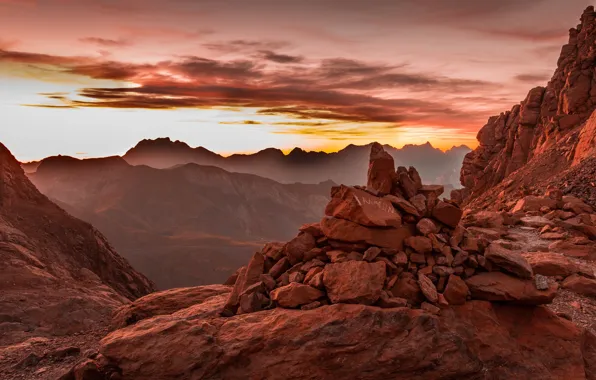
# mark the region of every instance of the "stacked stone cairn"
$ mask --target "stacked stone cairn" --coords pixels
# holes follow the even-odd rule
[[[416,168],[394,167],[394,159],[376,142],[371,149],[367,187],[351,187],[343,185],[332,188],[330,201],[325,210],[325,217],[318,223],[303,225],[295,238],[286,243],[267,243],[260,252],[255,253],[246,267],[242,267],[226,283],[234,286],[221,315],[226,316],[255,312],[276,307],[308,310],[331,304],[342,303],[372,305],[384,308],[407,307],[423,309],[434,314],[439,314],[442,308],[464,304],[467,300],[476,299],[536,305],[552,302],[558,286],[534,277],[530,264],[518,253],[490,243],[486,238],[472,236],[460,223],[462,211],[457,205],[446,199],[438,199],[444,190],[442,185],[423,185]]]

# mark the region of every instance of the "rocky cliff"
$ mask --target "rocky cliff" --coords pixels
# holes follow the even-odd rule
[[[461,171],[460,179],[467,192],[477,196],[501,182],[505,178],[525,165],[530,161],[557,145],[567,145],[561,152],[565,159],[564,169],[573,162],[577,143],[577,135],[596,107],[596,86],[595,67],[596,51],[594,44],[596,37],[596,27],[594,7],[590,6],[582,13],[580,25],[569,30],[569,43],[563,46],[557,64],[557,68],[546,87],[537,87],[530,90],[526,98],[510,110],[490,118],[478,133],[479,147],[466,155]],[[584,148],[579,148],[582,157],[587,150],[584,143]],[[584,137],[588,142],[590,137]]]
[[[134,269],[114,251],[104,237],[90,225],[71,216],[41,194],[27,178],[19,164],[4,145],[0,144],[0,329],[0,347],[16,343],[31,337],[66,335],[81,332],[95,327],[110,316],[114,309],[152,291],[153,284]]]

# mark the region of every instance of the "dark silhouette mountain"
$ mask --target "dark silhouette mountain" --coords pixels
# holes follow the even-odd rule
[[[282,184],[250,174],[231,173],[217,167],[192,164],[178,165],[168,169],[157,169],[146,166],[131,166],[120,157],[80,160],[71,157],[57,156],[43,160],[34,174],[30,174],[31,181],[45,194],[73,214],[93,224],[108,237],[111,243],[141,271],[163,288],[222,282],[267,240],[281,240],[289,238],[301,224],[319,220],[333,183],[328,181],[317,185],[299,184]]]
[[[142,140],[122,157],[132,165],[145,165],[157,168],[167,168],[181,164],[192,163],[217,166],[229,171],[254,174],[283,183],[318,183],[329,179],[337,183],[358,184],[364,183],[370,148],[370,144],[362,146],[350,145],[336,153],[308,152],[296,147],[287,156],[277,149],[266,149],[254,154],[237,154],[227,157],[220,156],[202,147],[192,148],[185,143],[178,141],[172,141],[167,137],[153,140]],[[428,142],[422,145],[407,145],[399,150],[387,145],[383,147],[393,156],[397,166],[416,166],[425,182],[440,183],[457,187],[459,182],[459,171],[464,156],[471,150],[465,146],[455,147],[445,152],[435,148]]]
[[[19,164],[4,145],[0,144],[0,332],[0,346],[11,344],[36,336],[67,335],[96,326],[107,320],[115,309],[153,290],[153,286],[147,278],[134,270],[127,262],[115,252],[103,236],[91,225],[71,216],[40,193],[25,175]]]

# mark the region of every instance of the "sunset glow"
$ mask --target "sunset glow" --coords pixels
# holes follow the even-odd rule
[[[141,139],[167,136],[223,154],[257,151],[269,147],[333,151],[352,143],[361,144],[376,141],[397,146],[429,142],[441,149],[463,144],[476,147],[476,135],[489,116],[503,112],[523,99],[530,88],[546,84],[555,68],[561,45],[566,42],[568,28],[577,23],[577,15],[591,1],[569,0],[563,8],[557,0],[446,1],[422,0],[327,1],[127,0],[0,0],[0,138],[21,161],[33,160],[56,154],[76,155],[84,152],[86,157],[121,154]]]

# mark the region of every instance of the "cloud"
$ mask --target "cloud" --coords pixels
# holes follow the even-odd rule
[[[244,40],[231,40],[233,41],[211,42],[202,44],[202,46],[210,50],[225,53],[232,53],[258,51],[268,51],[275,50],[286,47],[290,45],[288,42],[280,41],[266,41]]]
[[[542,82],[546,82],[551,78],[551,74],[533,74],[528,73],[524,74],[519,74],[514,77],[515,80],[522,82],[533,84],[533,83]]]
[[[95,37],[86,37],[84,38],[80,38],[79,41],[86,43],[97,45],[104,47],[120,47],[131,46],[132,42],[122,39],[115,40]]]
[[[219,122],[219,124],[226,125],[259,125],[263,124],[262,122],[253,120],[245,120],[243,121],[225,121]]]
[[[258,56],[263,59],[275,62],[284,64],[289,63],[300,63],[305,59],[301,56],[296,56],[281,54],[268,50],[260,50]]]
[[[568,29],[563,28],[547,29],[506,29],[484,28],[479,27],[477,28],[466,28],[481,33],[499,38],[513,39],[531,42],[557,42],[564,41],[568,35]]]
[[[288,117],[299,122],[291,127],[307,131],[311,128],[342,130],[341,123],[381,123],[417,125],[472,126],[485,118],[482,110],[470,111],[459,109],[449,97],[492,94],[497,85],[489,82],[452,78],[426,73],[411,72],[408,65],[387,65],[340,58],[322,60],[306,66],[282,65],[269,67],[260,60],[216,60],[193,56],[184,56],[153,63],[137,63],[113,61],[100,57],[66,57],[14,51],[0,51],[0,62],[5,61],[48,65],[56,71],[99,80],[112,80],[119,84],[112,87],[102,86],[81,88],[74,98],[69,94],[45,94],[48,100],[61,102],[55,107],[141,109],[213,108],[240,109],[244,107],[256,108],[258,114]],[[393,93],[393,90],[416,92],[416,98],[402,98]],[[252,124],[249,119],[242,124]],[[386,95],[378,90],[389,91]],[[346,134],[357,133],[349,130]],[[40,107],[50,107],[44,103]]]

